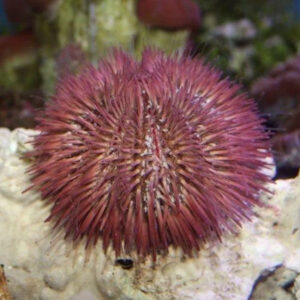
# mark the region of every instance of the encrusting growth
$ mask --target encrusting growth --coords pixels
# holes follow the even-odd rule
[[[198,59],[193,59],[176,55],[169,57],[158,51],[147,49],[138,63],[122,51],[115,50],[109,58],[100,62],[97,68],[89,66],[78,76],[70,76],[61,82],[55,95],[41,115],[37,118],[39,134],[33,141],[34,149],[26,156],[34,160],[30,169],[33,185],[52,206],[51,214],[47,220],[65,232],[65,237],[74,241],[85,240],[87,247],[93,246],[101,238],[104,250],[111,244],[117,256],[135,251],[142,257],[150,255],[155,261],[157,254],[166,254],[169,246],[180,247],[186,255],[190,255],[207,241],[218,238],[226,231],[234,232],[245,219],[251,219],[253,205],[261,205],[259,195],[270,178],[261,171],[267,166],[265,161],[270,155],[267,135],[258,116],[254,101],[239,92],[239,86],[221,78],[221,73]]]

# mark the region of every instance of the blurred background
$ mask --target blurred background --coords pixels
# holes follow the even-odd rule
[[[77,73],[86,62],[95,63],[114,46],[121,47],[138,58],[145,47],[151,45],[161,48],[168,53],[179,51],[186,55],[204,57],[214,65],[223,70],[225,75],[240,83],[247,92],[256,100],[261,113],[272,136],[272,145],[277,167],[277,178],[296,177],[300,163],[300,0],[136,0],[0,0],[0,126],[12,129],[19,127],[34,128],[34,113],[43,107],[55,90],[56,83],[60,78]]]

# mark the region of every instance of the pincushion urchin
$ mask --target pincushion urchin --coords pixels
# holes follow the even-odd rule
[[[234,231],[240,226],[242,221],[251,217],[253,205],[260,205],[259,195],[270,178],[261,171],[266,165],[265,160],[269,155],[267,137],[253,101],[239,92],[239,86],[221,78],[221,73],[199,60],[177,56],[167,57],[159,51],[148,50],[143,53],[142,60],[138,63],[121,51],[117,51],[108,59],[101,62],[98,68],[89,67],[80,76],[70,77],[62,82],[52,100],[38,119],[38,128],[42,132],[33,140],[34,150],[27,155],[34,160],[31,171],[33,185],[52,206],[51,214],[48,219],[65,232],[65,237],[75,241],[85,240],[87,247],[94,245],[102,238],[104,250],[111,244],[117,256],[135,251],[141,258],[151,254],[155,261],[157,253],[165,254],[170,246],[179,247],[188,255],[199,249],[204,242],[218,238],[226,231]]]

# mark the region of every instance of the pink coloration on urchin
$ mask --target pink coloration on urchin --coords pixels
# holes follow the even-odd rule
[[[52,206],[51,214],[48,220],[54,221],[57,227],[65,231],[65,236],[76,242],[85,238],[88,247],[94,245],[101,237],[105,251],[111,243],[117,255],[135,252],[142,257],[149,255],[155,260],[158,253],[165,254],[169,246],[180,247],[188,255],[201,248],[203,243],[220,237],[226,231],[234,232],[245,219],[250,219],[253,206],[262,204],[258,197],[270,178],[261,171],[266,167],[266,158],[270,156],[267,137],[253,101],[239,92],[239,86],[221,78],[220,73],[200,60],[177,56],[168,57],[159,51],[145,50],[141,62],[135,61],[124,53],[116,50],[110,58],[101,62],[98,68],[89,67],[78,77],[73,77],[61,82],[56,94],[38,119],[38,130],[42,131],[34,140],[34,149],[27,156],[34,159],[31,171],[33,185]]]

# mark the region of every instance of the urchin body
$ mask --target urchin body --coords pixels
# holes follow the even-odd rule
[[[220,77],[220,73],[201,61],[177,56],[167,57],[157,51],[144,51],[142,62],[136,62],[121,51],[117,51],[107,60],[100,63],[98,68],[89,67],[79,76],[62,81],[54,97],[38,120],[38,129],[42,132],[34,140],[34,150],[27,155],[34,159],[31,169],[33,185],[52,206],[50,220],[65,231],[65,235],[75,241],[86,239],[87,246],[96,244],[101,237],[105,251],[111,243],[116,254],[137,252],[140,257],[151,255],[155,259],[157,253],[166,253],[169,246],[180,247],[187,255],[199,249],[204,242],[220,237],[224,231],[233,231],[240,226],[242,221],[251,217],[253,205],[260,205],[259,195],[269,178],[260,170],[266,166],[265,158],[269,156],[267,138],[253,101],[239,92],[239,87]]]

